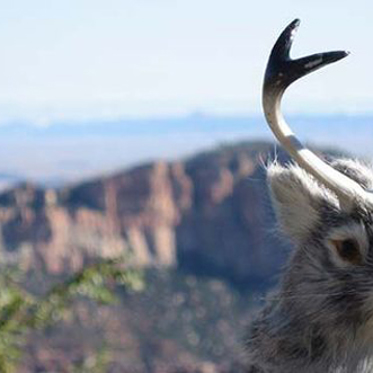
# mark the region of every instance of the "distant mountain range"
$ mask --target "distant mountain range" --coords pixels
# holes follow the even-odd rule
[[[267,196],[264,171],[259,160],[274,157],[274,146],[264,142],[250,142],[217,148],[211,151],[201,153],[183,161],[166,162],[158,161],[138,166],[128,170],[103,176],[60,188],[44,188],[28,182],[0,194],[0,259],[6,262],[8,258],[22,262],[24,267],[44,269],[48,272],[59,274],[80,268],[86,261],[95,256],[116,256],[129,250],[138,264],[147,267],[159,266],[168,268],[178,265],[196,272],[218,275],[237,283],[244,283],[256,278],[265,281],[281,261],[280,250],[271,250],[275,244],[273,239],[267,237],[266,228],[270,226],[273,218],[265,203]],[[278,148],[277,159],[287,159]]]
[[[173,160],[182,158],[201,150],[244,140],[274,140],[262,117],[215,117],[197,113],[188,116],[176,118],[133,119],[104,122],[55,123],[46,127],[40,127],[26,123],[12,123],[0,126],[0,173],[17,175],[44,185],[58,186],[67,182],[76,181],[106,172],[116,172],[121,169],[154,159]],[[289,121],[301,138],[310,143],[325,146],[331,146],[345,150],[353,154],[373,158],[373,116],[322,115],[306,116],[290,116]]]
[[[0,136],[39,136],[43,137],[56,136],[70,136],[74,137],[87,136],[120,136],[143,135],[157,135],[179,133],[202,133],[242,131],[246,131],[249,135],[254,133],[259,134],[267,134],[266,125],[262,116],[213,116],[197,112],[183,117],[170,117],[127,119],[108,121],[102,121],[56,122],[47,126],[40,126],[24,122],[11,122],[0,126]],[[304,134],[312,137],[313,133],[326,133],[338,130],[346,131],[353,130],[358,131],[367,130],[372,132],[373,120],[373,114],[366,114],[352,115],[342,114],[316,115],[289,115],[289,122],[302,129]]]

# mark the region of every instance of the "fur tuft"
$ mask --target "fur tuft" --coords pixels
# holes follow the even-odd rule
[[[312,231],[320,222],[321,217],[320,212],[322,206],[333,208],[338,208],[338,202],[334,194],[324,187],[319,184],[314,178],[301,168],[294,164],[284,167],[274,163],[267,168],[268,178],[268,183],[270,188],[272,200],[275,210],[280,230],[286,234],[294,243],[299,243],[305,241],[309,236]]]
[[[357,182],[366,189],[373,189],[373,173],[371,165],[362,162],[358,160],[346,159],[337,159],[332,162],[331,166],[347,176]]]

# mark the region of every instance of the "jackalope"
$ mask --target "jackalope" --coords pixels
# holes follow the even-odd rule
[[[292,242],[294,249],[284,272],[278,291],[268,299],[267,304],[250,326],[247,341],[249,373],[333,373],[373,372],[373,169],[355,160],[336,160],[328,163],[304,147],[291,130],[281,114],[280,105],[284,91],[292,82],[313,71],[345,57],[348,53],[341,51],[322,53],[292,60],[289,55],[295,33],[299,25],[299,20],[294,20],[283,32],[277,41],[270,56],[264,80],[263,97],[264,112],[269,125],[279,141],[296,162],[283,167],[274,163],[268,167],[268,181],[280,229]]]

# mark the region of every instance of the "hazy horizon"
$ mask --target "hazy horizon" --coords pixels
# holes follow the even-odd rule
[[[0,126],[0,173],[49,184],[59,184],[63,182],[73,182],[105,173],[112,172],[155,160],[177,160],[217,146],[236,142],[261,140],[276,142],[262,116],[213,116],[200,113],[195,113],[191,115],[149,119],[102,121],[82,123],[66,122],[49,126],[35,126],[23,123]],[[358,156],[373,160],[373,115],[317,115],[287,115],[288,120],[295,132],[304,142],[323,147],[329,147],[347,152],[354,156]]]

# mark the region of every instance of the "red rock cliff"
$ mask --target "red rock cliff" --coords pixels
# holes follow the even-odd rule
[[[0,245],[2,257],[6,260],[16,260],[26,266],[45,268],[50,272],[55,273],[78,269],[88,258],[117,256],[129,251],[139,266],[174,266],[178,264],[189,269],[222,274],[233,274],[236,280],[240,280],[272,271],[272,267],[277,264],[281,255],[275,251],[267,230],[273,220],[268,205],[262,162],[273,151],[268,144],[252,143],[223,148],[196,156],[184,162],[167,163],[157,162],[112,175],[99,178],[60,190],[44,190],[28,184],[0,194]]]

